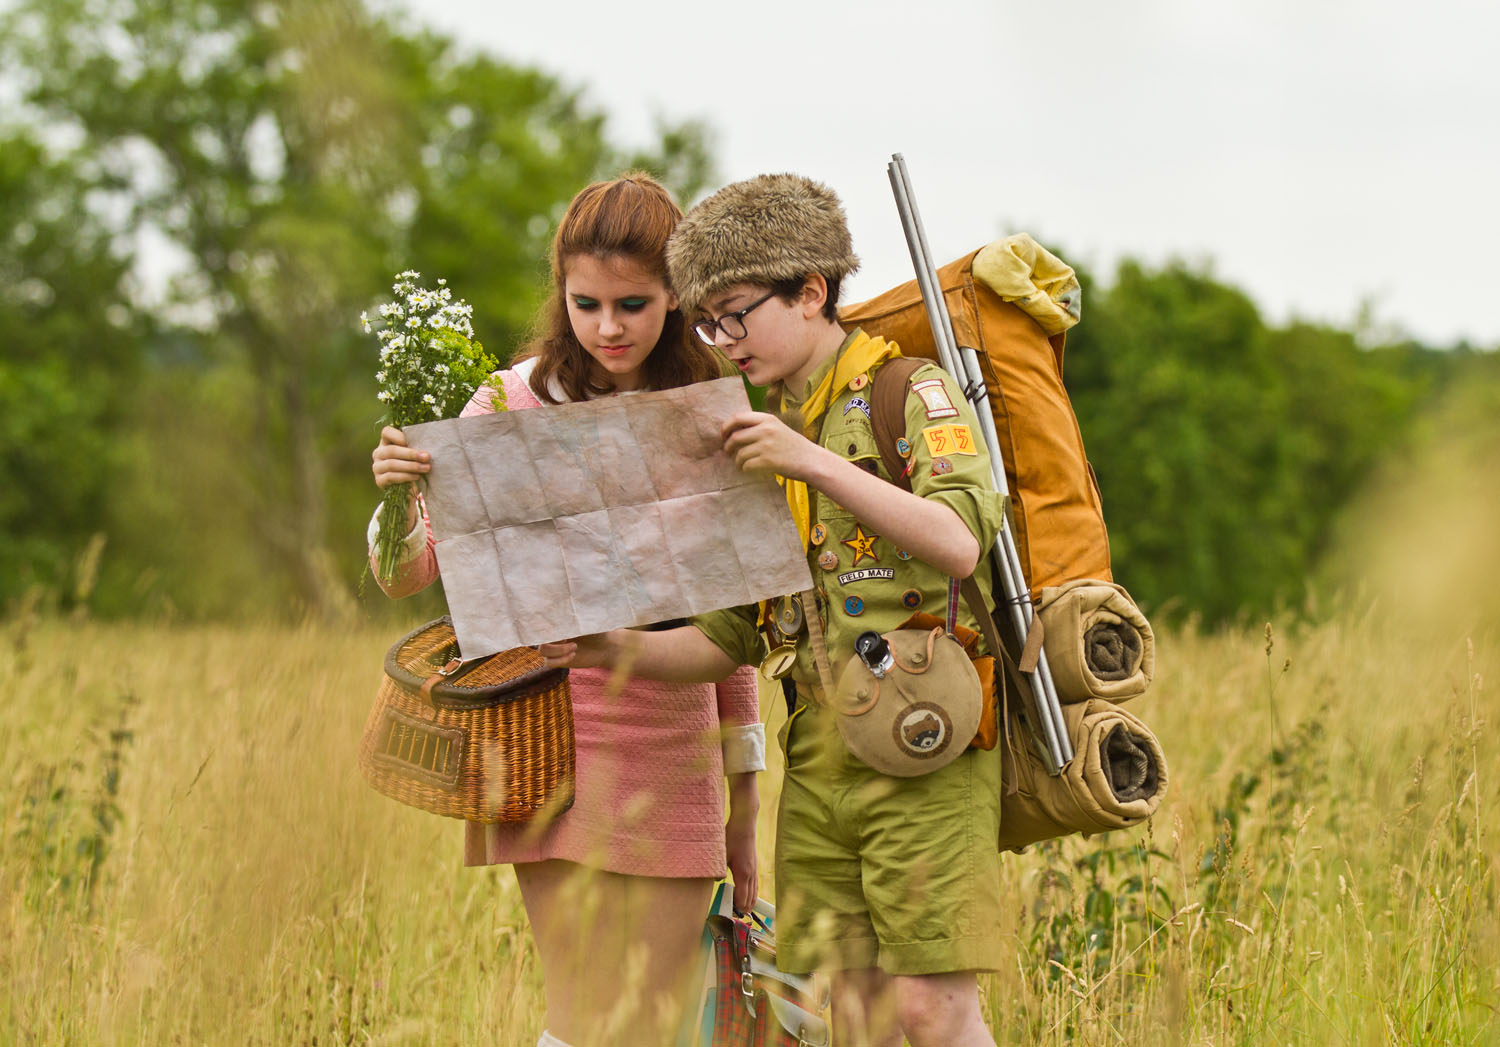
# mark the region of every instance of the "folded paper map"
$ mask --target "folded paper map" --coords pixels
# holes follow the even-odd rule
[[[812,584],[802,545],[780,488],[772,478],[744,473],[722,452],[721,426],[730,415],[750,408],[741,381],[728,378],[664,391],[406,426],[408,443],[433,455],[425,495],[448,605],[464,659],[601,631],[691,615],[809,589]]]

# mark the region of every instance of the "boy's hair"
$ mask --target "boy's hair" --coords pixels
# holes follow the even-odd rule
[[[685,314],[692,315],[712,293],[743,282],[780,290],[816,272],[829,283],[830,308],[836,308],[837,289],[841,280],[858,269],[844,211],[835,193],[825,185],[795,174],[772,174],[730,184],[698,204],[688,213],[668,243],[667,258],[673,285]]]
[[[637,171],[586,187],[575,196],[560,223],[554,239],[551,261],[553,289],[538,318],[536,335],[511,363],[533,356],[540,357],[532,383],[538,397],[550,404],[554,382],[575,402],[612,391],[597,379],[591,359],[574,336],[563,291],[568,265],[574,258],[588,254],[603,259],[625,258],[636,262],[670,286],[665,257],[666,244],[682,213],[665,188],[650,175]],[[642,366],[646,389],[664,389],[717,378],[726,373],[718,357],[690,335],[681,307],[668,311],[660,338]]]

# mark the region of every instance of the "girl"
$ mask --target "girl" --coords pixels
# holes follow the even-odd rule
[[[620,694],[608,693],[608,671],[585,669],[570,674],[575,723],[577,778],[575,805],[547,825],[466,825],[466,865],[513,864],[543,967],[548,1024],[538,1046],[612,1044],[659,1047],[673,1038],[685,986],[698,967],[698,944],[715,879],[731,870],[737,907],[748,910],[756,898],[755,772],[764,768],[764,741],[753,673],[745,669],[720,685],[680,685],[631,680]],[[464,416],[488,412],[494,387],[512,410],[683,385],[720,376],[719,362],[690,336],[667,277],[665,247],[682,214],[663,187],[645,174],[590,185],[573,200],[557,231],[552,252],[553,293],[543,313],[543,331],[512,368],[494,374],[463,411]],[[439,574],[424,509],[413,499],[402,564],[386,592],[406,596],[430,584]],[[414,482],[431,469],[428,453],[409,448],[401,431],[387,426],[372,459],[377,486]],[[724,826],[723,776],[729,777],[730,817]]]

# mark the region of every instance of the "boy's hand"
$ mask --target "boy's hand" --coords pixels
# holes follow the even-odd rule
[[[794,431],[773,415],[759,412],[747,411],[734,415],[724,423],[721,432],[724,439],[724,449],[742,470],[754,472],[767,472],[797,479],[807,479],[817,456],[824,451],[816,444]]]
[[[549,668],[563,667],[584,668],[612,667],[615,659],[615,646],[611,641],[611,633],[600,633],[579,637],[572,640],[539,644],[538,651]]]

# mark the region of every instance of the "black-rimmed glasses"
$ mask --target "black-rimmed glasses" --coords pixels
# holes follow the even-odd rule
[[[776,292],[772,291],[744,308],[735,312],[727,314],[716,320],[702,320],[693,324],[692,328],[702,342],[709,346],[716,345],[716,332],[721,329],[729,338],[736,340],[744,338],[748,332],[743,319],[753,310],[774,296]]]

